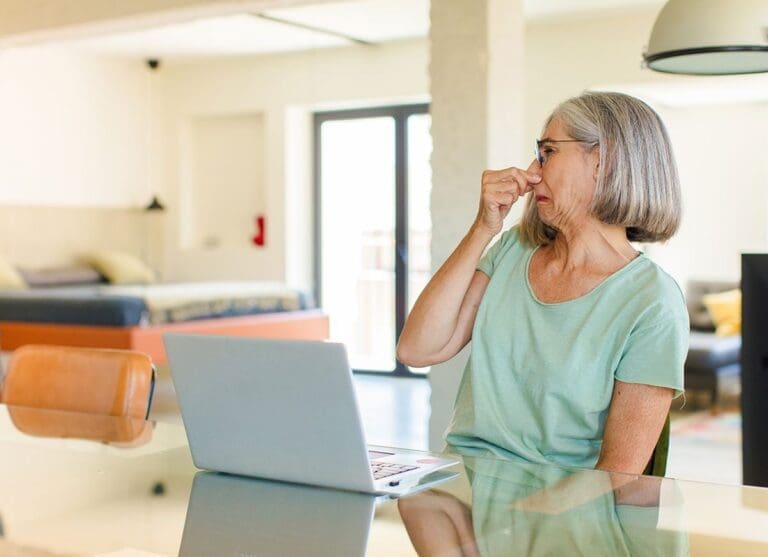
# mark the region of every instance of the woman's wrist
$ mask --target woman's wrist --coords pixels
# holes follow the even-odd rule
[[[470,228],[467,236],[471,239],[474,239],[478,241],[482,241],[486,244],[490,242],[496,235],[498,232],[489,229],[479,222],[475,221]]]

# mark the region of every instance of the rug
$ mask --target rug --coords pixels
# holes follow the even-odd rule
[[[711,444],[741,446],[741,416],[739,411],[728,411],[714,416],[708,411],[700,411],[692,414],[673,414],[671,424],[671,437],[677,440]]]

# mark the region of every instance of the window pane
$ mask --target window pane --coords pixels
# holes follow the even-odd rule
[[[430,252],[432,227],[430,209],[430,198],[432,186],[432,178],[430,160],[432,149],[432,141],[430,133],[431,118],[429,114],[410,115],[407,122],[408,144],[408,236],[409,241],[408,250],[409,271],[408,282],[407,307],[409,312],[431,275],[431,256]],[[410,368],[414,373],[428,373],[428,368]]]
[[[393,371],[395,367],[395,277],[394,270],[395,182],[394,118],[389,117],[325,121],[321,128],[322,155],[321,200],[322,243],[321,248],[321,295],[323,308],[330,316],[331,339],[346,344],[353,369],[381,371]]]

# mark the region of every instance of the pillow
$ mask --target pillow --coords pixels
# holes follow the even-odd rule
[[[17,270],[10,264],[4,258],[0,257],[0,289],[24,289],[28,287],[23,278]]]
[[[741,289],[735,289],[723,292],[705,295],[703,301],[713,320],[716,326],[716,334],[720,336],[725,336],[737,334],[741,332]]]
[[[105,277],[111,284],[149,284],[155,282],[156,278],[153,270],[136,256],[123,252],[104,250],[90,253],[83,259]]]
[[[27,285],[32,288],[66,286],[96,284],[104,282],[104,278],[96,269],[91,266],[81,265],[83,266],[72,266],[29,270],[21,268],[20,273]]]
[[[716,327],[709,312],[703,302],[703,297],[708,294],[723,292],[739,288],[739,281],[691,280],[687,283],[686,292],[686,302],[689,314],[691,330],[714,332]]]

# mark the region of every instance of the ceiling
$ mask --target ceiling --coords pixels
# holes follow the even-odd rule
[[[342,0],[267,11],[261,14],[271,19],[265,19],[257,14],[239,14],[199,20],[138,31],[67,41],[69,47],[100,54],[142,58],[156,57],[165,59],[233,55],[252,55],[349,45],[359,41],[375,43],[426,36],[429,28],[429,0]],[[524,13],[527,20],[575,15],[598,11],[658,7],[664,4],[662,0],[528,0],[523,0]]]
[[[643,99],[653,106],[682,107],[751,103],[765,103],[768,99],[768,74],[751,74],[749,75],[717,76],[675,76],[660,82],[634,83],[615,83],[596,86],[592,89],[599,90],[620,91]]]
[[[162,58],[164,62],[205,57],[255,55],[351,45],[359,41],[375,44],[390,41],[427,36],[429,28],[429,0],[340,0],[271,10],[260,13],[246,13],[203,19],[137,31],[66,41],[65,46],[82,51],[129,58]],[[768,74],[755,76],[718,77],[706,82],[700,78],[693,80],[682,78],[644,84],[610,84],[596,89],[621,90],[641,97],[655,104],[674,106],[736,102],[764,102],[768,93]],[[522,0],[526,21],[583,16],[598,13],[660,8],[666,0]]]
[[[529,20],[553,17],[568,16],[591,13],[610,10],[614,11],[647,8],[660,8],[667,0],[523,0],[525,17]]]

